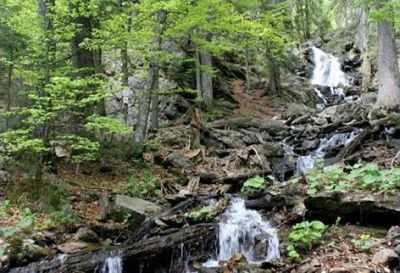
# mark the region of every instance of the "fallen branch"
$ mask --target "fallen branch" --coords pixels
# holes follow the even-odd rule
[[[204,237],[210,237],[214,235],[215,231],[215,224],[199,224],[201,225],[190,226],[185,228],[178,232],[159,237],[142,240],[136,243],[90,253],[86,252],[73,254],[66,256],[60,256],[48,261],[44,261],[33,263],[25,267],[15,268],[8,272],[13,273],[40,272],[42,273],[75,272],[93,272],[102,266],[106,258],[118,255],[125,261],[138,261],[149,256],[158,255],[162,254],[165,251],[178,246],[196,241],[204,240]]]

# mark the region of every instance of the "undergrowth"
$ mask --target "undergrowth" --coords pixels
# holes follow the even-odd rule
[[[342,167],[336,165],[318,169],[306,175],[308,186],[306,194],[313,195],[319,192],[335,193],[347,190],[355,189],[377,191],[387,192],[390,191],[400,189],[400,168],[395,168],[386,170],[382,170],[375,164],[369,164],[365,165],[357,164],[358,165]]]

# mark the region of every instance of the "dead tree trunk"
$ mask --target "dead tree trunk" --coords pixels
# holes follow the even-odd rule
[[[380,20],[377,28],[378,36],[378,66],[379,88],[378,97],[376,105],[378,107],[382,107],[392,109],[398,107],[400,104],[400,80],[397,56],[397,50],[396,46],[394,25],[392,22]]]
[[[178,232],[159,237],[155,237],[137,242],[132,244],[113,248],[114,249],[103,250],[91,253],[86,252],[73,254],[66,256],[62,259],[58,257],[52,260],[33,263],[25,267],[12,269],[8,272],[13,273],[39,272],[43,273],[70,272],[92,272],[96,269],[102,266],[106,258],[112,256],[112,253],[118,253],[124,261],[138,261],[152,256],[159,255],[172,248],[178,247],[182,244],[205,240],[203,238],[215,236],[215,225],[211,224],[199,224],[201,225],[190,226],[185,228]]]

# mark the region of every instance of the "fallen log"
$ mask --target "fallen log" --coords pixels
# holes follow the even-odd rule
[[[185,228],[180,231],[160,237],[155,237],[148,239],[142,240],[133,244],[121,246],[89,253],[87,252],[80,252],[75,254],[59,256],[51,260],[32,263],[25,267],[11,269],[9,273],[18,273],[39,272],[44,273],[67,272],[93,272],[102,266],[107,257],[120,256],[125,261],[139,261],[147,257],[161,254],[165,251],[175,247],[178,247],[182,244],[191,243],[197,241],[204,240],[204,238],[213,236],[216,228],[214,224],[198,224],[200,225],[190,226]]]
[[[204,170],[197,173],[197,174],[200,178],[202,183],[211,183],[230,184],[234,184],[244,182],[248,179],[258,175],[261,176],[271,174],[271,169],[267,168],[265,169],[247,170],[240,170],[235,172],[223,173],[219,173],[211,171]]]

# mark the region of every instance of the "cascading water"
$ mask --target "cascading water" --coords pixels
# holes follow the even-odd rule
[[[108,257],[105,262],[103,266],[100,271],[100,273],[121,273],[123,272],[122,259],[120,256],[117,256],[113,257]]]
[[[245,209],[245,201],[243,198],[236,197],[231,200],[231,204],[227,210],[221,217],[219,225],[219,246],[218,261],[209,261],[203,265],[207,267],[217,267],[220,262],[224,262],[228,260],[237,253],[243,254],[249,262],[255,262],[272,261],[280,258],[278,231],[267,221],[263,220],[262,216],[257,211]]]
[[[297,160],[297,171],[296,169],[298,175],[309,171],[314,169],[318,158],[324,158],[327,151],[341,146],[346,146],[350,144],[357,136],[360,132],[360,130],[356,130],[348,133],[342,133],[336,134],[329,138],[322,139],[319,147],[313,154],[305,156],[300,156]]]
[[[349,86],[349,81],[348,77],[342,70],[340,61],[334,56],[330,54],[324,52],[320,49],[312,46],[314,64],[315,66],[311,80],[311,84],[330,87],[331,91],[331,95],[340,97],[344,98],[345,94],[342,87]],[[319,96],[322,94],[318,91],[317,94]]]

